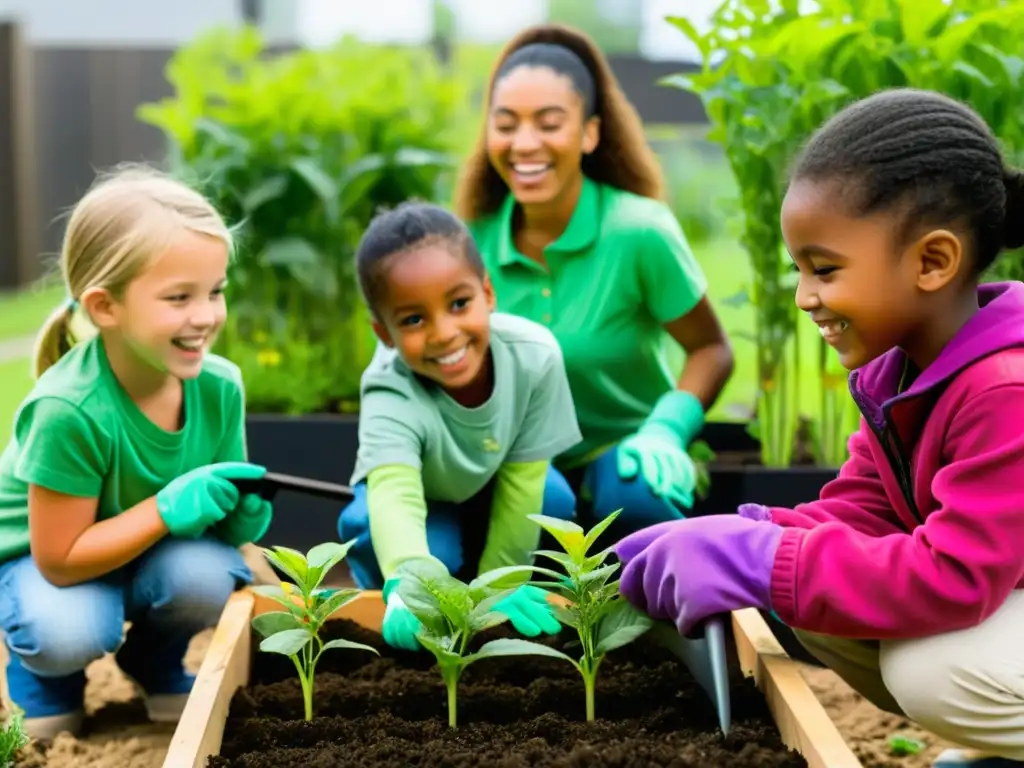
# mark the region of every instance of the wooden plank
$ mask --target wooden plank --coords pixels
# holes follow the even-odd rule
[[[751,609],[732,613],[732,620],[738,655],[744,673],[751,675],[765,696],[784,743],[804,755],[810,768],[863,768],[801,675],[798,664],[787,655],[757,611]],[[276,601],[247,589],[234,594],[224,609],[162,768],[204,768],[208,757],[219,753],[232,698],[238,688],[247,685],[253,650],[249,625],[253,616],[281,608]],[[379,591],[366,590],[334,613],[332,619],[348,618],[374,631],[380,632],[386,606]]]
[[[752,608],[732,613],[733,627],[740,664],[746,674],[753,676],[758,687],[764,694],[784,743],[800,752],[807,760],[809,768],[863,768],[862,764],[854,754],[801,674],[798,663],[789,657],[759,613]]]
[[[232,595],[223,611],[181,718],[177,726],[163,764],[164,768],[204,768],[208,757],[219,753],[232,698],[236,690],[248,683],[251,652],[250,620],[253,614],[254,594],[246,589]]]

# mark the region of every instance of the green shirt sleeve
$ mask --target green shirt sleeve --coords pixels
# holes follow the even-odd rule
[[[505,460],[510,463],[525,463],[551,460],[581,441],[582,436],[576,415],[576,410],[569,383],[562,354],[556,341],[546,348],[549,352],[530,394],[529,405],[521,427]]]
[[[548,460],[525,463],[505,463],[498,470],[493,499],[489,529],[478,570],[480,574],[499,567],[529,564],[533,562],[532,552],[538,548],[541,528],[528,518],[528,514],[541,514],[547,473],[549,466]]]
[[[18,456],[14,470],[16,476],[22,481],[68,495],[95,499],[100,495],[108,469],[109,439],[99,426],[76,406],[59,397],[42,397],[28,403],[19,411],[15,426],[15,434],[18,445]]]
[[[707,291],[707,280],[677,219],[668,207],[659,204],[655,215],[642,232],[638,266],[641,290],[648,308],[655,319],[662,324],[678,319],[692,310]]]
[[[245,392],[243,383],[239,377],[235,381],[236,387],[229,392],[227,407],[223,411],[225,416],[224,431],[224,436],[217,454],[216,462],[248,462],[247,439],[245,421]]]
[[[421,473],[416,469],[403,465],[389,465],[376,468],[369,472],[367,480],[367,500],[370,534],[379,568],[385,579],[389,579],[401,563],[412,558],[431,557],[427,543],[426,526],[427,510]]]
[[[423,467],[424,429],[414,404],[398,393],[387,389],[379,389],[364,393],[361,399],[358,434],[359,444],[355,468],[351,480],[353,486],[367,477],[370,472],[379,467],[390,465],[403,465],[421,472]]]

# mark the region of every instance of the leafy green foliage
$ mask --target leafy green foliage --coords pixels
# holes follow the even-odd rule
[[[268,561],[293,580],[295,585],[283,581],[280,586],[266,585],[255,587],[253,591],[276,600],[285,610],[268,612],[252,618],[252,626],[264,638],[259,645],[261,651],[281,654],[290,657],[295,665],[303,692],[306,720],[312,720],[315,668],[323,651],[334,649],[366,650],[376,654],[377,650],[370,646],[338,638],[324,644],[319,635],[320,629],[333,613],[357,596],[360,591],[353,589],[328,589],[320,587],[326,574],[344,559],[353,542],[342,544],[330,542],[314,546],[304,555],[296,550],[280,546],[262,550]]]
[[[457,724],[457,687],[460,676],[466,667],[481,659],[505,656],[530,655],[563,656],[558,651],[537,643],[515,638],[502,638],[486,642],[473,653],[467,653],[471,640],[480,632],[504,623],[509,618],[493,608],[516,588],[499,588],[493,585],[503,575],[495,571],[483,574],[467,584],[453,576],[437,561],[425,558],[406,561],[398,570],[398,593],[405,605],[421,623],[423,628],[418,635],[420,643],[434,655],[448,694],[449,726],[454,729]]]
[[[7,721],[0,730],[0,768],[10,768],[16,764],[16,759],[20,750],[27,745],[30,741],[24,730],[23,723],[23,713],[20,709],[14,708]]]
[[[913,86],[941,91],[972,105],[985,119],[1015,159],[1024,149],[1024,104],[1016,97],[1024,83],[1024,63],[1018,43],[1024,30],[1024,2],[1013,0],[996,5],[987,0],[948,3],[941,0],[820,0],[808,9],[796,0],[724,0],[713,14],[708,32],[701,34],[686,17],[667,19],[698,47],[703,61],[702,71],[692,76],[672,75],[661,82],[699,95],[713,126],[707,138],[723,146],[738,187],[743,221],[741,242],[752,262],[755,283],[744,294],[754,307],[759,388],[756,433],[762,443],[763,464],[786,467],[792,455],[801,383],[796,380],[799,350],[794,274],[789,269],[778,223],[787,170],[795,151],[822,122],[849,103],[886,87]],[[833,422],[818,429],[818,460],[845,458],[845,441],[855,420],[850,415],[844,376],[837,377],[832,362],[820,365],[823,406]],[[1000,260],[1003,272],[1024,271],[1017,260]],[[823,358],[835,355],[831,350],[822,350]]]
[[[376,342],[355,281],[353,255],[359,238],[375,212],[410,198],[446,199],[457,152],[469,145],[462,134],[469,102],[459,81],[436,63],[428,50],[377,46],[346,38],[330,49],[271,53],[255,28],[212,30],[177,51],[166,69],[174,96],[139,107],[139,119],[160,129],[168,140],[170,169],[202,190],[237,228],[238,250],[228,291],[231,312],[217,349],[240,365],[247,382],[248,410],[296,413],[352,409],[358,401],[359,375],[371,357]]]
[[[628,644],[645,633],[654,624],[649,617],[631,606],[619,592],[619,581],[614,576],[621,566],[617,563],[605,564],[611,549],[589,554],[599,537],[620,514],[620,510],[611,514],[588,531],[573,522],[542,515],[530,515],[531,519],[547,531],[562,546],[562,551],[538,550],[534,554],[552,560],[562,568],[562,572],[534,565],[502,568],[489,573],[488,578],[498,582],[526,571],[540,574],[552,580],[532,582],[538,586],[548,588],[565,599],[566,605],[556,605],[555,613],[560,622],[576,630],[581,651],[579,661],[558,651],[550,654],[567,660],[575,666],[584,680],[587,720],[595,719],[595,687],[598,669],[607,653]]]

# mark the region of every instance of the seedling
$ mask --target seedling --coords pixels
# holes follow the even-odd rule
[[[323,651],[340,648],[365,650],[379,655],[378,651],[370,646],[338,638],[323,644],[318,631],[331,615],[358,595],[359,589],[326,589],[320,587],[327,573],[343,559],[354,542],[343,544],[329,542],[315,546],[304,555],[296,550],[280,546],[262,550],[267,560],[294,581],[294,585],[284,582],[277,586],[270,585],[254,587],[254,591],[278,601],[287,610],[268,612],[253,618],[252,625],[264,638],[260,644],[260,651],[278,653],[291,658],[297,670],[303,694],[306,720],[312,720],[315,667]]]
[[[13,707],[7,721],[0,730],[0,768],[10,768],[15,765],[15,761],[19,751],[29,743],[29,739],[23,729],[23,711],[19,708]]]
[[[560,658],[565,654],[541,644],[521,639],[507,638],[492,640],[482,645],[475,653],[466,654],[471,641],[478,633],[506,622],[508,617],[492,608],[516,589],[498,589],[492,584],[504,574],[494,571],[483,574],[467,584],[453,576],[436,560],[423,558],[406,561],[398,570],[398,595],[424,628],[417,635],[421,644],[434,655],[447,691],[449,727],[457,727],[457,688],[462,673],[470,664],[485,658],[522,655],[542,655]]]
[[[619,514],[620,510],[609,515],[587,532],[576,523],[542,515],[529,515],[531,519],[551,534],[565,551],[537,550],[533,555],[546,557],[562,566],[564,573],[538,566],[513,566],[492,572],[492,580],[530,570],[550,578],[552,582],[532,582],[537,586],[552,589],[567,599],[567,605],[556,605],[554,609],[558,620],[576,630],[583,655],[577,660],[556,650],[554,654],[571,662],[581,674],[585,689],[586,717],[589,722],[595,720],[595,690],[598,668],[608,652],[626,645],[645,633],[654,624],[651,618],[631,606],[620,594],[618,579],[611,578],[620,567],[618,563],[605,564],[610,548],[592,555],[587,554],[591,547]]]

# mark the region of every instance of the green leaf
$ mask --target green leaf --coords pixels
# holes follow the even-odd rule
[[[280,586],[272,585],[258,585],[251,587],[252,591],[263,596],[274,600],[284,606],[288,608],[290,612],[297,616],[302,616],[303,612],[302,607],[296,604],[292,598]]]
[[[366,650],[371,652],[379,656],[379,651],[371,646],[364,644],[343,639],[334,639],[324,644],[321,649],[320,653],[330,649]]]
[[[309,567],[309,574],[307,578],[309,590],[319,587],[327,573],[344,558],[354,542],[343,544],[332,542],[328,542],[312,547],[306,556]]]
[[[285,193],[288,185],[288,180],[285,176],[277,175],[268,178],[245,194],[241,201],[242,207],[246,214],[250,215],[263,205],[278,199]]]
[[[582,574],[579,576],[578,580],[581,585],[592,588],[602,586],[620,567],[620,563],[613,563]]]
[[[321,623],[326,620],[336,611],[343,606],[348,603],[360,594],[360,590],[356,589],[338,589],[331,594],[318,605],[315,611],[316,620]]]
[[[260,644],[260,651],[277,653],[287,656],[292,656],[300,652],[312,640],[313,635],[305,629],[293,629],[274,634],[264,639]]]
[[[503,638],[487,642],[475,653],[463,657],[463,663],[467,664],[487,658],[528,655],[544,656],[566,660],[579,670],[579,664],[571,657],[556,649],[530,641],[514,638]]]
[[[290,577],[300,589],[304,589],[308,572],[307,564],[303,555],[296,550],[286,547],[276,546],[268,550],[264,550],[266,558],[280,570]]]
[[[653,623],[650,617],[640,612],[622,598],[613,603],[600,622],[598,627],[595,654],[599,656],[603,655],[614,649],[624,646],[633,641],[649,630]]]
[[[516,587],[522,585],[522,580],[514,577],[536,573],[558,579],[562,575],[547,568],[529,565],[519,565],[496,568],[478,576],[470,582],[468,586],[471,591],[481,590],[490,588],[505,589],[511,586]]]
[[[284,611],[274,611],[264,613],[254,617],[251,622],[254,629],[263,636],[266,637],[289,630],[300,629],[305,632],[301,618],[290,612]]]
[[[572,522],[553,517],[535,514],[530,514],[528,518],[534,521],[550,534],[573,559],[580,559],[585,552],[584,548],[586,539],[583,528]]]
[[[587,552],[596,542],[600,536],[614,521],[620,515],[621,509],[612,512],[592,527],[585,537],[584,544],[584,552]]]

